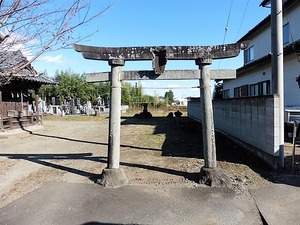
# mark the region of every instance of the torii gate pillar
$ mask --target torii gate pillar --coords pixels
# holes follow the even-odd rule
[[[200,74],[200,78],[199,82],[200,86],[201,110],[202,114],[202,129],[203,147],[204,161],[204,165],[201,169],[200,174],[200,178],[199,183],[206,184],[210,186],[230,186],[231,182],[230,178],[219,169],[217,167],[216,153],[215,134],[214,124],[213,111],[210,82],[211,80],[209,66],[212,62],[212,58],[200,58],[194,61],[197,63],[195,64],[199,66]]]
[[[203,139],[204,159],[204,163],[205,161],[204,167],[209,168],[214,168],[217,166],[216,159],[216,148],[215,143],[214,126],[213,113],[211,93],[210,86],[210,75],[208,66],[211,65],[212,61],[211,58],[204,58],[196,60],[196,65],[200,66],[199,67],[200,73],[200,78],[199,82],[200,86],[201,108],[202,114],[202,127]]]
[[[122,71],[122,67],[126,63],[121,59],[112,59],[108,61],[108,62],[111,67],[111,73],[109,78],[110,82],[110,98],[109,125],[108,155],[107,168],[103,170],[102,174],[102,178],[98,181],[102,186],[107,187],[117,187],[127,184],[128,180],[124,171],[120,167],[120,134],[121,112],[121,89]]]

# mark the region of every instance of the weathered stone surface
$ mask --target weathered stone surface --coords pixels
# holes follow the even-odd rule
[[[199,182],[200,184],[204,184],[213,187],[231,187],[231,179],[219,168],[208,168],[202,167],[200,173],[200,178]]]
[[[122,80],[184,80],[197,79],[201,79],[199,70],[167,70],[163,73],[158,76],[154,71],[150,70],[142,70],[138,71],[122,71]],[[210,74],[210,78],[213,79],[236,79],[236,70],[232,69],[219,69],[217,70],[209,70],[205,72]],[[87,82],[92,83],[104,82],[109,81],[109,77],[111,76],[111,72],[97,72],[93,73],[87,73],[85,74]]]
[[[205,58],[218,59],[236,57],[239,53],[241,49],[245,49],[248,45],[247,41],[244,42],[229,44],[222,45],[202,46],[153,46],[131,47],[104,47],[88,46],[84,45],[74,44],[73,47],[77,52],[81,52],[84,58],[89,59],[98,60],[102,60],[106,61],[112,59],[118,58],[127,61],[152,60],[158,52],[164,52],[166,60],[193,60],[201,58]]]
[[[128,179],[123,169],[119,168],[117,169],[104,169],[102,172],[102,178],[97,180],[97,183],[104,187],[110,187],[114,188],[122,186],[127,184],[128,183]]]

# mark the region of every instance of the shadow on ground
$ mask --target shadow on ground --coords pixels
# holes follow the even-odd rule
[[[200,123],[187,117],[181,117],[179,123],[176,118],[158,117],[147,119],[128,118],[124,118],[123,125],[130,124],[151,125],[155,126],[155,130],[153,134],[165,134],[165,139],[162,148],[162,156],[198,158],[203,159],[202,127]],[[286,164],[284,168],[276,170],[276,171],[272,169],[261,160],[232,141],[220,133],[216,132],[216,143],[217,161],[222,162],[227,162],[246,165],[262,177],[272,182],[279,183],[284,183],[296,186],[300,186],[300,182],[292,182],[282,178],[282,177],[291,172],[290,168],[290,157],[285,157]],[[296,160],[300,161],[300,156],[296,156]],[[296,172],[299,173],[300,165]]]
[[[129,147],[138,151],[150,150],[153,151],[161,151],[163,156],[196,158],[203,159],[202,134],[201,124],[186,117],[181,117],[178,123],[175,118],[158,117],[147,119],[130,118],[123,118],[122,125],[134,124],[137,125],[150,125],[155,126],[153,134],[165,134],[165,139],[161,149],[123,145],[120,147]],[[287,169],[277,171],[273,171],[263,162],[222,135],[217,133],[216,135],[217,157],[217,161],[222,161],[246,165],[261,176],[271,181],[281,183],[288,183],[286,179],[281,179],[280,176],[286,173]],[[65,171],[87,177],[92,180],[99,179],[99,174],[96,174],[56,164],[54,160],[88,160],[107,164],[107,157],[96,157],[91,153],[65,154],[0,154],[1,157],[6,157],[12,159],[21,159],[36,163],[45,166]],[[192,181],[198,181],[198,173],[191,173],[170,169],[153,166],[124,162],[119,162],[123,166],[134,167],[180,176]],[[80,140],[64,137],[54,136],[30,131],[23,129],[33,135],[48,138],[59,139],[78,142],[88,144],[107,145],[107,143],[94,142],[86,140]],[[289,183],[292,185],[297,186],[296,184]]]

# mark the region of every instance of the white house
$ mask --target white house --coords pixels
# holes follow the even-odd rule
[[[224,98],[236,98],[252,96],[259,96],[272,94],[271,75],[271,16],[269,15],[246,34],[237,42],[249,40],[249,47],[244,52],[244,66],[238,69],[237,70],[237,79],[223,81],[223,94]],[[284,60],[284,103],[285,107],[294,106],[300,106],[300,28],[300,0],[285,0],[283,6],[283,26]]]
[[[188,98],[183,98],[179,99],[174,99],[174,103],[178,106],[187,106]]]
[[[280,100],[278,94],[273,94],[272,85],[271,56],[271,16],[268,16],[242,37],[238,42],[249,41],[248,48],[244,50],[244,66],[237,69],[237,78],[232,80],[223,80],[223,96],[225,99],[216,99],[213,101],[214,121],[216,130],[222,133],[238,143],[267,163],[272,167],[283,166],[284,153],[281,144],[281,130],[279,114],[279,106]],[[284,103],[285,107],[292,106],[300,106],[300,31],[299,27],[300,23],[300,0],[286,0],[283,4],[283,18],[284,64]],[[188,101],[188,116],[196,120],[201,122],[201,100]]]

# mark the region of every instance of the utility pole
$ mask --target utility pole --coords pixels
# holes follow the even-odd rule
[[[283,54],[283,25],[282,20],[283,16],[282,9],[282,0],[271,0],[271,38],[272,60],[272,82],[273,94],[278,95],[279,99],[279,109],[278,107],[279,113],[279,157],[278,166],[283,167],[284,165],[284,80],[283,59],[284,55]]]

